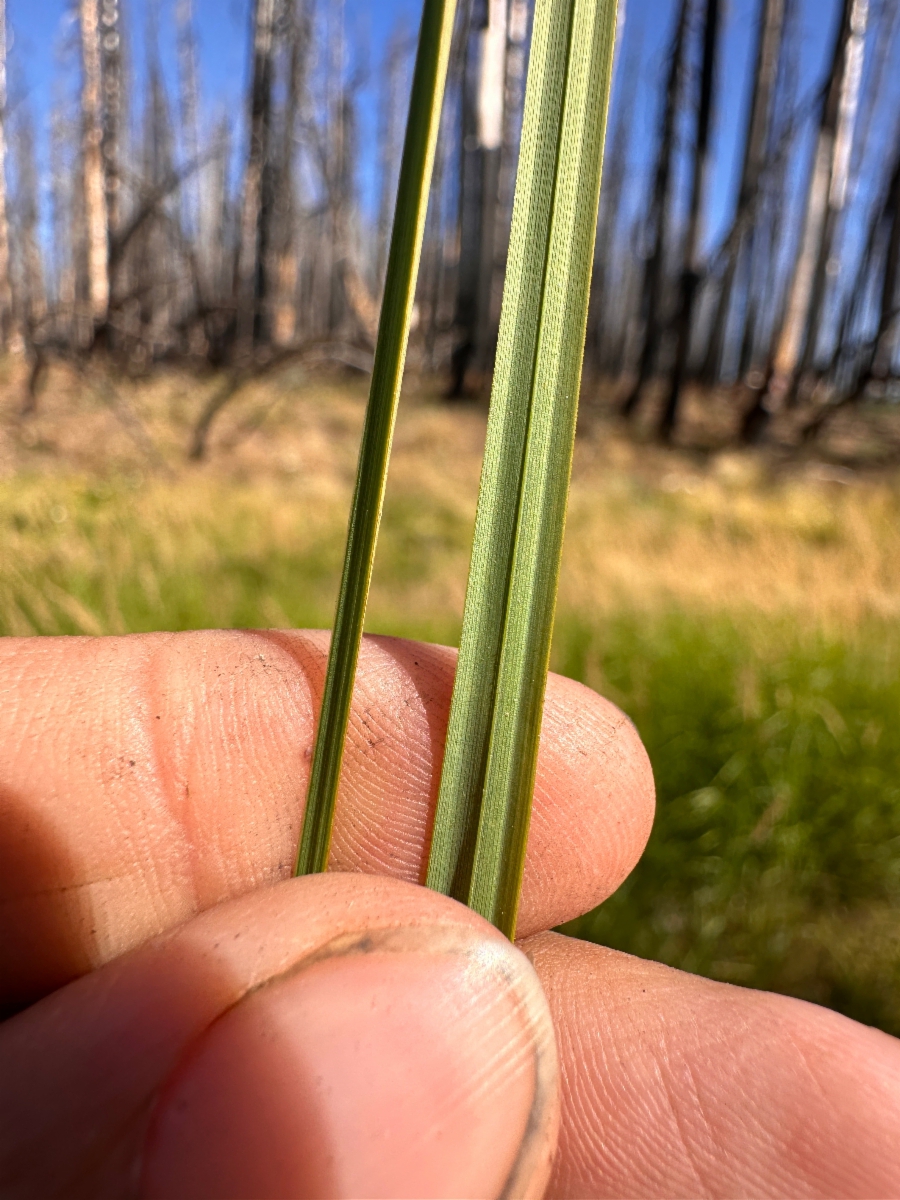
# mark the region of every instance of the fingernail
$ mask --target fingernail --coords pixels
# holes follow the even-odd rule
[[[530,964],[513,946],[462,929],[391,930],[339,941],[250,995],[216,1021],[187,1054],[159,1096],[145,1146],[140,1193],[149,1200],[299,1197],[539,1197],[548,1178],[558,1120],[555,1046],[548,1010]]]

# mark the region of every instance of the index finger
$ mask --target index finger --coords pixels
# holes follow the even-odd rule
[[[327,633],[229,631],[106,638],[9,639],[0,644],[0,956],[0,1003],[23,1004],[210,906],[290,875],[298,839],[327,650]],[[551,927],[592,907],[618,886],[643,849],[652,818],[653,788],[649,763],[632,726],[615,707],[580,684],[550,676],[519,922],[520,935]],[[331,869],[379,873],[416,882],[423,878],[456,658],[450,649],[388,638],[366,638],[360,660],[334,832]]]

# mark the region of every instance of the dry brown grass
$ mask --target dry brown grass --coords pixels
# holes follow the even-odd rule
[[[149,382],[106,385],[56,367],[45,387],[38,416],[24,422],[17,417],[22,367],[6,362],[6,387],[0,395],[0,513],[28,509],[28,526],[8,520],[2,580],[41,573],[42,558],[62,569],[66,557],[76,574],[89,569],[100,548],[114,574],[138,572],[142,555],[166,573],[187,562],[204,563],[231,539],[264,555],[302,557],[340,539],[352,483],[365,391],[363,382],[309,377],[295,367],[278,378],[245,386],[222,416],[206,464],[189,465],[184,458],[191,422],[218,381],[162,372]],[[562,607],[581,613],[679,608],[785,618],[814,629],[843,632],[871,618],[891,620],[900,613],[900,484],[895,474],[862,474],[813,462],[775,466],[759,453],[722,453],[700,457],[631,443],[609,424],[596,423],[578,440],[561,593]],[[459,617],[484,432],[484,412],[474,405],[451,406],[426,390],[413,388],[402,406],[392,464],[387,522],[373,599],[374,616],[399,604],[450,622]],[[116,496],[86,525],[54,518],[78,505],[79,489],[99,480]],[[114,629],[123,623],[112,614],[81,625]],[[225,602],[210,613],[228,619]]]

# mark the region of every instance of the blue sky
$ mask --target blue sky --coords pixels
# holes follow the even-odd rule
[[[76,0],[7,0],[7,18],[10,31],[9,66],[11,100],[25,95],[35,111],[40,148],[46,153],[47,119],[55,88],[76,86],[78,73],[74,15]],[[249,0],[193,0],[198,42],[201,91],[207,114],[230,112],[238,122],[244,112],[244,92],[248,63]],[[422,0],[344,0],[346,25],[367,48],[373,70],[382,59],[386,41],[399,19],[407,22],[410,31],[416,31]],[[149,5],[155,2],[162,62],[173,88],[175,83],[174,28],[175,0],[119,0],[129,44],[128,53],[138,82],[141,77]],[[363,146],[374,144],[375,105],[364,101],[360,107]],[[371,159],[361,164],[363,190],[371,199]]]
[[[200,37],[201,65],[210,94],[227,103],[233,102],[239,91],[245,71],[249,0],[194,0],[195,17]],[[75,0],[7,0],[8,21],[17,41],[10,55],[24,71],[33,88],[45,89],[57,68],[58,52],[72,20]],[[397,17],[404,15],[414,24],[422,5],[414,0],[345,0],[348,22],[358,23],[371,31],[373,49],[378,52]],[[148,5],[146,0],[121,0],[121,9],[138,42],[142,39]],[[174,0],[158,0],[159,21],[164,51],[171,38],[174,21]]]
[[[10,77],[13,96],[24,91],[35,111],[39,130],[44,130],[55,80],[64,79],[71,88],[77,79],[72,0],[8,0],[8,18],[13,37],[10,53]],[[748,65],[759,0],[729,0],[726,7],[719,107],[716,134],[721,150],[711,192],[709,235],[713,241],[727,220],[732,198],[735,160],[740,151],[740,138],[736,136],[748,93]],[[207,111],[227,111],[242,116],[244,82],[246,73],[249,0],[194,0],[200,50],[201,84]],[[676,0],[627,0],[626,37],[642,39],[641,86],[638,91],[633,160],[637,165],[652,151],[656,103]],[[370,61],[375,68],[383,56],[385,41],[398,18],[405,18],[411,30],[417,26],[421,0],[345,0],[347,25],[355,28],[370,47]],[[802,27],[801,91],[806,91],[824,70],[838,0],[800,0]],[[139,79],[148,0],[120,0],[130,34],[131,56]],[[163,63],[173,73],[174,0],[158,0],[160,39]],[[370,145],[375,106],[371,95],[361,106],[363,146]],[[363,191],[372,194],[365,177],[371,175],[371,162],[363,154]]]

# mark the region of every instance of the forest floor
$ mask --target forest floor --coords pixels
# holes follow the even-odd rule
[[[554,666],[613,697],[636,721],[653,759],[659,794],[657,825],[645,858],[621,892],[576,926],[581,935],[721,979],[798,994],[900,1034],[900,473],[875,451],[898,433],[891,414],[876,415],[863,432],[835,430],[846,450],[799,454],[700,450],[664,450],[629,439],[589,408],[576,451],[554,655]],[[223,413],[203,464],[185,460],[191,424],[219,381],[163,371],[146,383],[116,384],[54,368],[34,416],[21,420],[22,365],[0,362],[0,634],[96,633],[223,626],[328,625],[331,620],[365,395],[363,382],[309,375],[298,367],[247,385]],[[402,404],[368,622],[369,630],[453,642],[458,635],[485,423],[481,406],[447,404],[432,389],[412,387]]]

